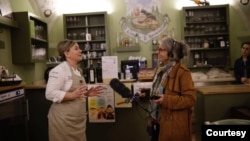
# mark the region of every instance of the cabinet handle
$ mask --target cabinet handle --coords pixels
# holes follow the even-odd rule
[[[29,101],[30,100],[26,99],[26,105],[27,115],[27,119],[29,122]]]

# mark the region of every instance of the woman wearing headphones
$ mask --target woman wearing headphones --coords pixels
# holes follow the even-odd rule
[[[180,141],[191,141],[192,135],[192,127],[191,108],[195,105],[196,101],[196,92],[190,71],[179,61],[187,54],[188,50],[188,46],[181,42],[176,41],[171,38],[164,38],[161,42],[157,51],[158,55],[159,66],[157,69],[153,82],[153,86],[151,96],[155,95],[159,96],[159,99],[152,100],[151,103],[152,111],[153,111],[151,116],[154,122],[149,122],[150,126],[155,126],[151,130],[152,135],[151,141],[165,141],[169,140]],[[159,129],[156,128],[159,127]]]

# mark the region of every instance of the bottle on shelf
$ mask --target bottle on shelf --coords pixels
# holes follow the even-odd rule
[[[128,65],[126,66],[125,75],[125,79],[129,80],[131,77],[131,75],[130,70]]]
[[[219,43],[219,46],[222,47],[226,47],[226,45],[225,41],[223,37],[218,37],[217,39]]]
[[[89,70],[88,67],[84,67],[86,68],[83,68],[83,76],[85,80],[86,83],[89,83],[88,74]]]
[[[120,33],[118,31],[116,34],[116,46],[119,47],[121,46],[121,42]]]
[[[199,52],[195,52],[194,55],[193,59],[194,57],[194,65],[199,65],[200,63],[200,53]]]
[[[204,40],[203,43],[203,48],[209,48],[209,41],[208,40]]]
[[[206,61],[206,57],[204,52],[201,52],[200,55],[200,61],[202,65],[208,65],[204,62],[206,62],[205,59]]]
[[[91,41],[92,39],[91,40],[91,35],[92,34],[88,33],[86,35],[86,41]]]
[[[102,31],[100,29],[98,32],[99,36],[98,34],[99,38],[98,40],[101,40],[102,38]]]
[[[99,60],[97,63],[96,71],[96,75],[97,83],[102,83],[103,82],[102,75],[102,70],[101,63]]]
[[[138,45],[139,43],[139,38],[137,32],[135,35],[135,44]]]
[[[99,40],[100,39],[97,29],[95,32],[95,40]]]
[[[229,47],[229,42],[230,41],[226,40],[226,47]]]
[[[215,46],[215,40],[212,38],[210,38],[209,41],[209,48],[214,48]]]
[[[94,84],[95,82],[95,68],[94,68],[92,60],[90,60],[90,65],[88,71],[88,76],[89,82],[90,84]]]

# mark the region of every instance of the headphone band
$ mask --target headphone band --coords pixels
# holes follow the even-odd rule
[[[174,41],[173,39],[173,44],[169,53],[168,54],[169,57],[173,57],[173,50],[176,43],[175,39]]]

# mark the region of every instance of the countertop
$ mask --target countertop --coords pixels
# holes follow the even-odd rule
[[[249,94],[250,92],[250,85],[236,84],[229,84],[225,85],[220,85],[202,86],[196,87],[196,90],[201,93],[205,95],[210,94],[230,94],[245,93]],[[44,89],[46,88],[46,84],[41,83],[39,84],[27,84],[24,82],[21,83],[21,84],[9,86],[4,86],[0,87],[0,92],[8,91],[9,90],[23,87],[25,89]]]
[[[22,83],[15,85],[5,86],[1,86],[0,89],[0,93],[3,92],[10,90],[17,89],[18,88],[22,88],[27,84],[23,82]]]
[[[241,94],[243,93],[250,94],[250,85],[238,84],[239,85],[235,84],[236,85],[222,85],[206,86],[201,86],[196,88],[198,92],[199,92],[204,95],[215,94],[237,94],[241,93]]]
[[[45,89],[46,88],[46,84],[28,84],[27,86],[26,84],[24,88],[27,89]]]
[[[32,89],[45,89],[46,88],[46,84],[27,84],[24,82],[21,83],[17,85],[3,86],[0,87],[0,93],[3,92],[10,90],[17,89],[17,88]]]
[[[224,78],[217,78],[203,79],[196,79],[192,81],[196,82],[231,82],[236,81],[234,77],[226,77]]]

